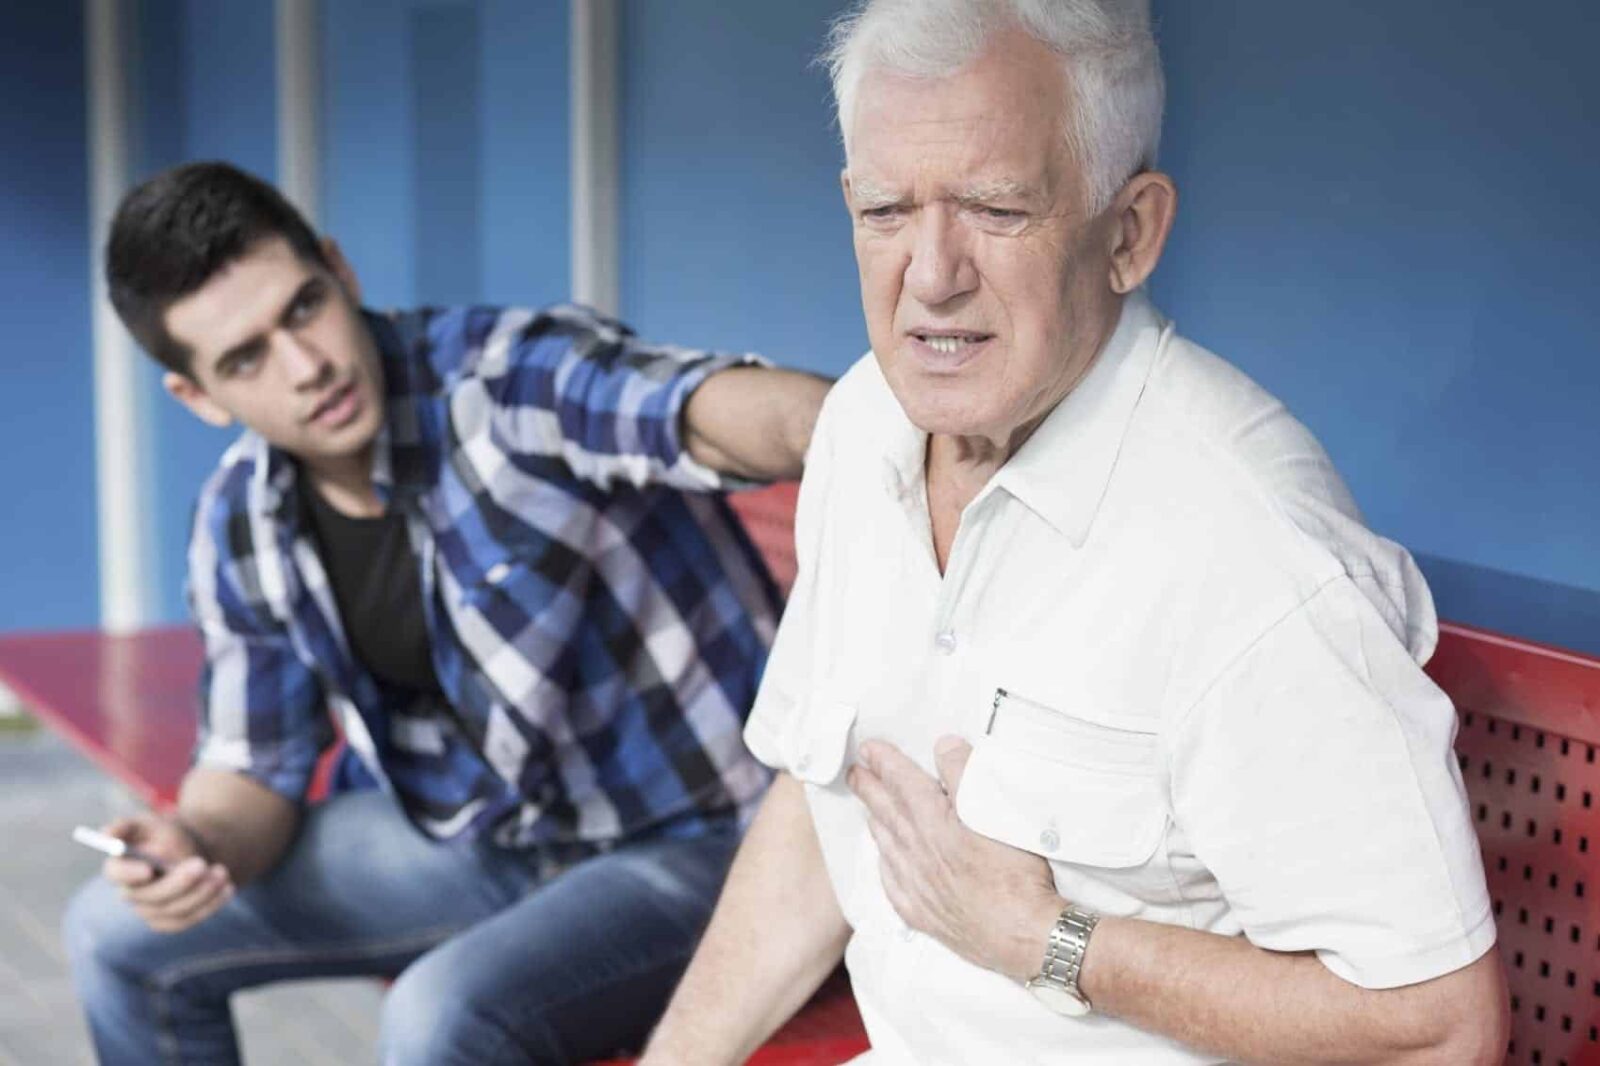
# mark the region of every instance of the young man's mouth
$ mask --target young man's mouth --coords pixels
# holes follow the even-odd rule
[[[322,428],[339,428],[353,420],[360,412],[361,406],[359,393],[353,381],[338,388],[316,407],[307,421]]]

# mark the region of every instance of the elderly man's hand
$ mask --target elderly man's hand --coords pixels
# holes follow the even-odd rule
[[[896,747],[883,741],[865,741],[847,783],[867,808],[869,828],[879,848],[881,877],[889,901],[908,926],[932,936],[973,963],[1024,981],[1039,971],[1052,922],[1063,906],[1045,860],[971,831],[957,817],[953,800],[972,749],[964,740],[946,736],[934,746],[939,780],[930,777]]]

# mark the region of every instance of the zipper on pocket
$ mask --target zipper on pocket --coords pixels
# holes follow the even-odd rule
[[[1005,689],[997,687],[992,701],[990,714],[984,730],[986,736],[991,734],[1001,703],[1009,694]]]

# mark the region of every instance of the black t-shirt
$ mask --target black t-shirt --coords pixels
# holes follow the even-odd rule
[[[377,518],[353,518],[340,513],[326,501],[303,472],[298,479],[306,519],[327,575],[353,656],[382,683],[418,692],[442,693],[434,668],[422,601],[418,563],[412,550],[404,516],[394,509]]]

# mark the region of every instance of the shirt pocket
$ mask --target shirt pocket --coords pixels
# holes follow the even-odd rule
[[[958,789],[957,812],[964,823],[978,833],[1051,860],[1058,884],[1070,897],[1092,903],[1081,890],[1085,875],[1103,890],[1131,897],[1116,909],[1124,913],[1154,885],[1171,882],[1152,863],[1168,826],[1168,809],[1159,768],[1159,740],[1155,730],[1108,725],[999,690],[985,734],[978,738]]]

